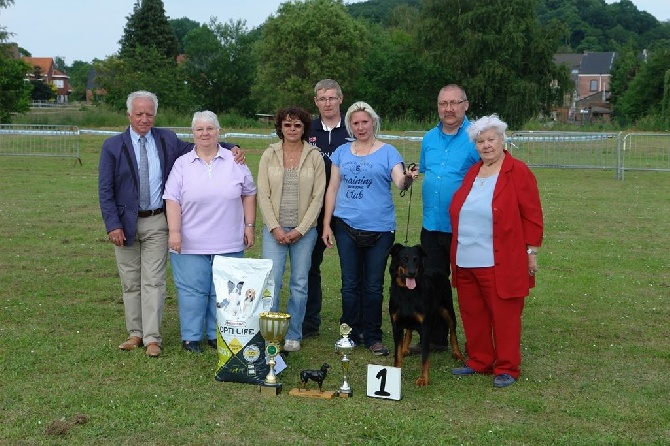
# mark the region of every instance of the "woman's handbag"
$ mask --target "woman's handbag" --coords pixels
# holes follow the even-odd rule
[[[355,242],[357,247],[361,248],[370,247],[374,246],[381,236],[382,236],[383,232],[373,231],[360,230],[352,227],[347,224],[341,219],[338,218],[339,222],[343,225],[349,235]]]

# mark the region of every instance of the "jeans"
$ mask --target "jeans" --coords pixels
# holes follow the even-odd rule
[[[291,266],[289,286],[290,294],[286,312],[291,315],[286,340],[302,340],[302,326],[305,313],[307,298],[308,279],[311,262],[312,251],[317,237],[317,232],[315,228],[308,230],[297,242],[286,245],[278,244],[266,226],[264,226],[262,249],[262,258],[271,259],[273,263],[271,275],[274,280],[274,295],[272,311],[279,311],[280,295],[287,257],[289,257]],[[293,228],[282,228],[287,232]]]
[[[339,323],[347,323],[352,329],[351,339],[358,344],[360,336],[367,347],[382,341],[382,309],[384,280],[386,269],[388,253],[395,240],[395,232],[384,232],[372,247],[359,248],[346,230],[342,221],[336,217],[333,231],[336,239],[342,278],[342,315]]]
[[[203,337],[204,330],[208,340],[217,339],[216,293],[213,279],[212,266],[215,255],[187,254],[180,254],[170,251],[170,258],[174,280],[178,295],[178,307],[182,340],[199,342]],[[243,258],[243,251],[223,254],[228,257]]]
[[[324,254],[326,247],[320,236],[323,230],[317,227],[317,239],[311,255],[311,264],[309,272],[308,285],[308,295],[306,305],[305,316],[303,322],[304,331],[318,331],[321,325],[322,289],[321,272],[320,268],[323,261]]]

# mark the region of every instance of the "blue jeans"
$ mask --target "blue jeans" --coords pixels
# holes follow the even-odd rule
[[[352,329],[351,339],[357,343],[362,335],[365,346],[369,347],[375,343],[382,341],[382,310],[384,282],[388,253],[395,240],[395,232],[383,232],[381,236],[372,247],[358,247],[353,239],[346,230],[344,224],[341,219],[335,217],[333,232],[335,236],[340,260],[342,283],[342,315],[339,323],[347,323]]]
[[[170,251],[170,258],[174,280],[178,295],[178,306],[182,341],[202,341],[204,330],[208,340],[217,339],[216,294],[213,279],[212,267],[214,255],[188,254],[180,254]],[[243,258],[243,252],[222,254],[228,257]]]
[[[274,237],[264,225],[262,248],[262,258],[273,260],[272,277],[274,281],[274,295],[272,311],[279,311],[280,295],[287,257],[290,257],[291,270],[289,286],[290,294],[287,311],[291,316],[286,339],[293,340],[302,340],[302,325],[305,313],[307,299],[308,279],[311,262],[312,251],[317,237],[317,232],[315,228],[308,230],[297,242],[287,245],[281,245],[277,243]],[[287,232],[293,228],[282,228]]]

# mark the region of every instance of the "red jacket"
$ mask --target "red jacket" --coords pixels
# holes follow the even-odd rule
[[[492,200],[494,265],[498,295],[502,298],[523,297],[528,296],[530,288],[535,287],[535,276],[529,276],[527,246],[541,246],[543,234],[543,216],[536,178],[525,163],[514,158],[505,150],[506,155],[501,167],[494,191]],[[452,276],[452,285],[457,287],[457,267],[455,262],[458,236],[459,218],[462,206],[470,191],[482,163],[481,161],[469,169],[460,188],[455,193],[449,210],[453,231],[451,250]]]

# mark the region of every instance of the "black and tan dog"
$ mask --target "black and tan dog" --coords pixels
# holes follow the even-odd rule
[[[391,258],[389,270],[391,278],[389,308],[395,349],[395,367],[402,367],[403,357],[408,354],[413,330],[419,331],[421,340],[421,365],[419,378],[415,381],[418,386],[428,385],[430,364],[429,360],[431,333],[438,324],[447,324],[450,336],[451,354],[454,359],[465,360],[458,344],[455,328],[455,317],[453,303],[449,302],[448,290],[449,284],[443,271],[435,270],[424,270],[424,261],[426,254],[423,248],[419,245],[409,247],[396,243],[389,252]]]

